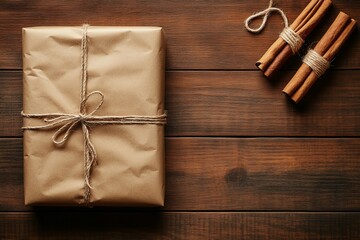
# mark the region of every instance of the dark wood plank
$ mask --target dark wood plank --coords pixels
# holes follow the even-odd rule
[[[22,108],[22,92],[21,73],[7,72],[0,72],[0,120],[0,136],[15,136],[23,133],[21,131],[22,120],[20,112]]]
[[[169,72],[167,80],[167,95],[166,102],[169,113],[169,121],[167,134],[171,136],[220,136],[359,136],[360,132],[360,76],[358,71],[334,71],[329,73],[314,86],[312,90],[303,102],[298,106],[289,101],[282,92],[283,88],[295,72],[283,72],[276,82],[270,82],[261,76],[259,72],[244,72]]]
[[[295,106],[281,93],[282,89],[294,72],[283,72],[276,84],[261,77],[261,73],[252,71],[210,72],[168,72],[166,82],[166,107],[168,111],[169,119],[166,132],[167,136],[360,136],[360,76],[358,70],[348,70],[344,71],[332,71],[319,81],[300,106]],[[0,72],[0,116],[2,123],[0,127],[0,136],[22,136],[21,128],[22,120],[20,115],[22,94],[21,72]]]
[[[164,27],[168,41],[167,68],[172,69],[255,69],[255,63],[277,37],[283,26],[280,16],[271,17],[269,25],[261,35],[254,35],[247,32],[244,28],[244,20],[254,12],[263,10],[268,4],[269,0],[253,1],[241,1],[237,0],[215,1],[200,0],[194,1],[169,1],[165,0],[155,1],[150,0],[134,1],[94,1],[76,0],[54,1],[40,0],[24,1],[2,0],[0,6],[0,69],[21,69],[21,28],[31,26],[50,25],[80,25],[85,22],[95,25],[156,25]],[[349,14],[359,21],[360,13],[360,1],[336,0],[333,8],[308,41],[309,44],[320,39],[340,10]],[[360,63],[359,53],[360,49],[359,33],[357,30],[337,60],[334,64],[336,68],[347,69],[360,68]],[[282,1],[277,5],[283,8],[291,23],[309,1]],[[294,56],[294,61],[288,67],[295,68],[301,60]]]
[[[167,138],[166,143],[166,202],[164,210],[272,210],[341,211],[360,210],[360,138],[352,138],[250,138]],[[0,139],[0,211],[26,211],[34,209],[23,207],[22,152],[22,139]]]
[[[194,239],[198,240],[203,239],[277,239],[281,240],[300,239],[360,239],[360,213],[354,213],[246,213],[191,213],[187,212],[181,213],[147,213],[107,212],[65,213],[58,212],[40,213],[0,213],[0,238],[5,240],[16,239],[52,239],[56,240],[65,239],[130,239],[134,240],[141,239],[184,239],[189,240]]]

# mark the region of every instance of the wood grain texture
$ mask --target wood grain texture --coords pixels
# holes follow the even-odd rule
[[[360,232],[360,213],[354,213],[235,213],[191,213],[187,212],[179,213],[162,213],[152,212],[148,213],[106,212],[69,213],[53,212],[46,213],[0,213],[0,236],[1,240],[24,239],[38,239],[69,240],[74,239],[78,240],[85,239],[169,239],[173,240],[180,239],[190,240],[195,239],[225,239],[229,240],[248,239],[277,239],[281,240],[302,239],[358,239]]]
[[[42,0],[1,0],[0,5],[0,234],[0,240],[31,239],[220,239],[360,239],[360,58],[360,32],[356,30],[332,64],[332,70],[317,83],[299,106],[292,105],[281,92],[294,73],[301,63],[298,56],[292,58],[272,82],[265,79],[254,64],[277,37],[283,26],[280,16],[271,16],[269,24],[261,34],[255,36],[245,31],[243,22],[249,15],[266,7],[269,0],[250,1],[226,0],[219,1],[193,0],[178,1],[174,0],[99,1],[73,0],[52,1]],[[23,171],[21,119],[22,98],[21,67],[21,27],[52,25],[63,26],[84,24],[96,25],[155,25],[164,27],[167,38],[167,51],[166,106],[169,112],[169,121],[166,132],[166,204],[164,208],[143,209],[123,208],[32,208],[23,206]],[[360,21],[360,0],[334,0],[334,6],[308,39],[300,55],[324,34],[340,10]],[[283,9],[292,23],[307,1],[279,1],[277,6]]]
[[[282,19],[278,16],[271,17],[269,25],[261,35],[250,34],[245,30],[243,22],[250,15],[267,7],[269,0],[253,1],[241,1],[237,0],[215,1],[200,0],[172,1],[164,0],[154,1],[150,0],[132,1],[97,1],[75,0],[56,1],[38,0],[29,1],[21,0],[1,0],[0,5],[0,35],[0,69],[20,69],[22,65],[21,60],[21,28],[30,26],[53,25],[71,26],[86,23],[93,25],[153,25],[162,26],[166,33],[168,41],[167,68],[172,69],[255,69],[255,63],[277,37],[283,26]],[[335,0],[334,6],[307,41],[308,44],[320,39],[340,10],[359,20],[360,14],[360,2],[355,0]],[[360,60],[359,55],[360,47],[359,34],[357,30],[334,64],[336,68],[347,69],[355,69],[360,67]],[[282,8],[292,22],[309,1],[282,1],[277,5]],[[301,63],[299,57],[294,57],[291,64],[286,67],[295,68]]]
[[[261,73],[250,71],[230,71],[168,72],[166,80],[166,107],[168,111],[169,119],[166,132],[167,136],[360,136],[360,76],[356,70],[348,70],[344,71],[332,71],[317,83],[300,106],[295,106],[281,92],[283,87],[294,73],[293,71],[285,72],[278,78],[276,84],[261,77]],[[21,72],[0,72],[0,115],[2,123],[0,127],[0,136],[22,136],[21,128],[22,120],[20,113],[22,106],[22,91]]]
[[[0,136],[15,136],[18,134],[22,134],[21,130],[22,122],[22,118],[20,113],[22,109],[22,80],[21,73],[5,72],[0,72],[0,132]]]
[[[324,139],[310,138],[166,138],[166,202],[164,210],[272,210],[341,211],[360,210],[360,138],[328,138]],[[24,211],[35,209],[23,206],[22,153],[22,139],[0,139],[0,197],[0,211]]]

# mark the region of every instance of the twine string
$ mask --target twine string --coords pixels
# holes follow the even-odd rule
[[[88,94],[86,93],[87,85],[87,74],[88,44],[87,35],[88,25],[84,24],[82,28],[81,51],[81,76],[80,105],[80,110],[78,114],[62,113],[28,113],[20,112],[24,118],[35,118],[42,119],[45,124],[37,126],[25,126],[21,129],[28,130],[35,130],[52,129],[57,127],[57,129],[52,136],[52,142],[56,145],[63,145],[69,138],[72,131],[80,124],[83,132],[84,152],[84,203],[88,205],[90,201],[90,196],[92,187],[90,181],[91,172],[93,167],[96,163],[97,155],[96,150],[91,140],[89,127],[90,125],[113,124],[153,124],[162,125],[166,124],[167,117],[166,113],[160,115],[150,116],[135,115],[115,116],[95,116],[94,114],[100,109],[104,102],[104,94],[99,91],[94,91]],[[86,109],[89,98],[96,95],[100,96],[100,99],[94,110],[89,113],[86,113]]]
[[[264,28],[267,22],[269,15],[273,12],[279,13],[283,19],[285,27],[288,27],[288,20],[284,12],[279,8],[273,7],[273,0],[270,0],[268,8],[264,9],[264,10],[257,13],[255,13],[247,18],[245,21],[245,26],[248,31],[254,33],[260,33]],[[252,28],[249,26],[252,20],[260,17],[263,17],[261,25],[257,28]]]
[[[326,71],[330,66],[330,62],[328,61],[315,51],[311,49],[310,48],[302,61],[310,67],[315,73],[318,77],[321,77]]]
[[[245,21],[245,27],[249,32],[256,33],[260,33],[265,27],[268,20],[268,18],[272,12],[274,12],[280,14],[284,22],[284,28],[280,34],[279,36],[289,45],[294,55],[300,49],[304,42],[300,35],[299,35],[292,29],[289,26],[288,20],[283,10],[279,8],[275,7],[273,7],[273,0],[269,0],[269,7],[260,12],[254,14],[248,17]],[[259,27],[258,28],[254,28],[250,27],[250,25],[251,21],[262,16],[262,21]]]
[[[87,37],[87,33],[89,25],[88,24],[84,24],[82,28],[81,50],[81,83],[80,100],[80,113],[84,113],[85,111],[85,105],[86,101],[83,100],[86,98],[87,75],[87,70],[88,50],[87,45],[88,41]]]
[[[294,54],[298,52],[304,43],[304,41],[294,30],[289,27],[285,27],[279,36],[287,43],[288,43],[293,53]]]

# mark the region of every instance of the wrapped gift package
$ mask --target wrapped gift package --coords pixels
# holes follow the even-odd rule
[[[164,124],[166,120],[164,109],[165,43],[162,29],[158,27],[98,27],[85,25],[77,27],[32,27],[23,29],[23,94],[24,158],[24,188],[26,205],[67,206],[89,205],[94,206],[164,206]]]

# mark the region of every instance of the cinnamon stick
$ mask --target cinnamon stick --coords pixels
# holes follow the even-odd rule
[[[320,6],[323,2],[323,0],[315,2],[315,4],[309,12],[300,23],[296,25],[297,27],[293,29],[296,31],[297,31],[305,25],[310,19],[319,8]]]
[[[320,21],[325,14],[327,10],[331,5],[331,1],[329,0],[324,0],[321,4],[317,4],[313,7],[317,10],[315,11],[311,11],[310,14],[313,14],[307,22],[305,22],[303,26],[299,28],[298,29],[297,33],[302,39],[306,39],[308,35],[316,26]],[[292,50],[288,44],[286,44],[286,45],[281,51],[275,58],[269,67],[264,73],[264,75],[270,78],[276,73],[293,54]]]
[[[276,56],[282,49],[287,43],[281,38],[279,37],[269,48],[261,58],[257,61],[255,65],[264,72],[267,67],[268,67]],[[290,28],[295,29],[296,29],[299,24],[303,21],[316,4],[322,1],[323,0],[311,0],[310,2],[290,26]]]
[[[312,0],[308,5],[302,12],[294,22],[289,26],[304,40],[308,35],[315,27],[320,21],[327,11],[332,4],[331,0]],[[259,69],[263,71],[264,75],[268,77],[272,77],[281,67],[293,54],[292,50],[289,46],[280,36],[256,64]]]
[[[335,56],[349,37],[353,31],[356,27],[356,21],[352,18],[345,28],[337,38],[333,44],[328,48],[326,52],[323,56],[327,61],[331,62],[334,58]],[[316,73],[312,71],[300,87],[294,93],[294,94],[290,96],[293,101],[297,103],[304,97],[311,87],[316,81],[319,77],[315,74]]]
[[[317,44],[314,49],[317,53],[323,56],[329,48],[334,42],[342,32],[349,22],[351,18],[346,14],[341,11],[328,30]],[[290,96],[302,85],[311,72],[312,70],[307,64],[303,63],[292,79],[288,83],[283,90],[283,92]]]

